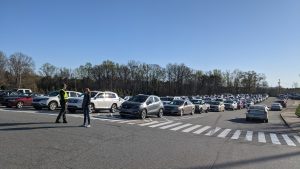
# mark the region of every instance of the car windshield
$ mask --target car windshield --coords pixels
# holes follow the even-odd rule
[[[232,104],[234,102],[230,100],[227,100],[223,103],[228,103]]]
[[[95,97],[96,96],[98,92],[91,92],[91,97]]]
[[[265,107],[263,106],[250,106],[249,111],[265,111]]]
[[[160,100],[163,101],[172,101],[173,99],[174,98],[166,97],[161,97]]]
[[[149,96],[143,95],[139,95],[135,96],[129,99],[129,101],[134,102],[142,103],[146,101],[148,97]]]
[[[214,101],[209,104],[215,105],[219,105],[221,103],[217,101]]]
[[[172,105],[181,105],[185,102],[182,100],[175,100],[170,103]]]
[[[190,101],[194,104],[200,104],[202,100],[192,100]]]

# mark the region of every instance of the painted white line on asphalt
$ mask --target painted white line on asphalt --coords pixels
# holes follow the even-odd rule
[[[283,134],[282,135],[282,136],[287,144],[287,145],[292,146],[296,146],[296,144],[287,136],[289,135]]]
[[[171,124],[166,126],[160,127],[160,129],[166,129],[179,125],[183,123],[173,123],[175,124]]]
[[[295,135],[294,134],[294,138],[298,141],[299,144],[300,142],[300,137]]]
[[[157,121],[153,121],[148,123],[138,124],[141,126],[145,126],[155,124],[160,122]]]
[[[169,121],[167,122],[161,123],[149,126],[150,127],[152,128],[161,126],[166,125],[172,123],[173,123],[173,121]]]
[[[212,136],[213,135],[221,129],[220,127],[216,127],[216,128],[211,130],[207,133],[204,135],[208,136]]]
[[[236,140],[238,139],[241,133],[241,130],[236,130],[236,131],[232,137],[231,138],[231,139]]]
[[[198,128],[202,126],[203,125],[197,125],[193,126],[182,131],[183,132],[187,133]]]
[[[252,141],[253,133],[253,131],[247,131],[247,133],[245,139],[247,141]]]
[[[210,126],[206,126],[192,133],[196,134],[200,134],[210,128],[212,127]]]
[[[193,124],[184,124],[186,125],[182,125],[171,129],[169,130],[176,131],[178,130],[192,125]]]
[[[266,140],[264,132],[258,132],[258,142],[265,143],[266,143]]]
[[[221,133],[216,137],[224,138],[230,133],[231,129],[226,129]]]
[[[273,144],[277,144],[280,145],[281,144],[276,134],[272,133],[270,133],[271,140]]]

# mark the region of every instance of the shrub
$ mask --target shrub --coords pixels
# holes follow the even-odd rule
[[[296,110],[295,114],[299,117],[300,117],[300,104],[299,104]]]

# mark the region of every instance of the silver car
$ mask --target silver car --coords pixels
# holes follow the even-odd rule
[[[120,115],[121,117],[128,116],[134,116],[142,118],[140,119],[144,119],[149,115],[158,115],[156,116],[161,117],[163,116],[163,112],[164,106],[161,100],[157,96],[153,95],[147,95],[139,94],[122,103],[120,111]]]
[[[265,105],[252,105],[252,107],[251,105],[246,113],[246,121],[248,121],[252,119],[257,119],[262,120],[267,123],[268,123],[268,107]]]

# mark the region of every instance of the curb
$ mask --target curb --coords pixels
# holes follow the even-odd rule
[[[285,112],[281,112],[283,113],[280,113],[280,116],[286,125],[290,128],[292,128],[287,122],[283,116],[282,114]]]

